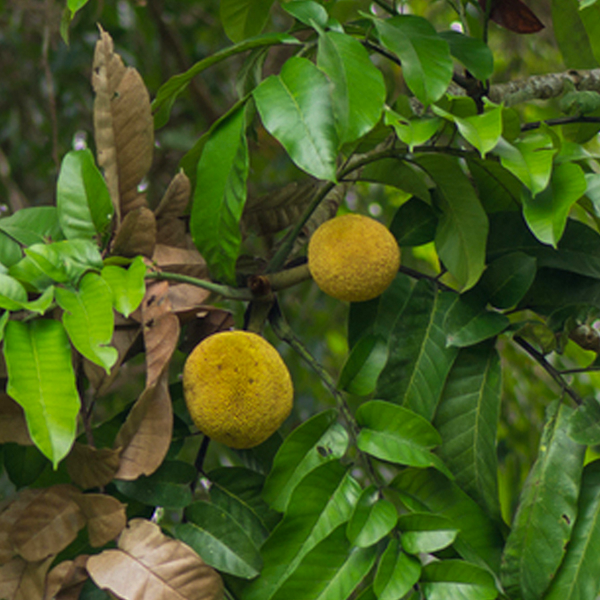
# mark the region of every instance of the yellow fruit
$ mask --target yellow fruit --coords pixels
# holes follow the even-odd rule
[[[365,216],[354,214],[348,214],[328,220],[318,228],[310,239],[308,249],[308,266],[313,278],[321,290],[334,298],[345,301],[358,302],[369,300],[378,296],[392,283],[400,265],[400,250],[395,239],[386,227],[377,221]]]
[[[287,367],[275,348],[259,335],[245,331],[226,331],[211,335],[194,348],[184,365],[183,378],[184,395],[188,410],[198,429],[212,439],[233,448],[250,448],[263,442],[277,430],[290,413],[293,401],[293,387]]]

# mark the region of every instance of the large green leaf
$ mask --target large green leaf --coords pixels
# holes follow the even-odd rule
[[[56,200],[59,220],[62,231],[67,239],[80,238],[92,239],[98,234],[103,237],[111,222],[114,210],[108,189],[105,180],[95,164],[91,150],[70,151],[63,159],[57,184],[57,196]]]
[[[394,158],[388,158],[369,163],[361,171],[359,175],[361,180],[374,182],[392,186],[402,190],[426,202],[430,203],[431,199],[426,174],[411,163]]]
[[[413,197],[399,207],[395,214],[392,222],[390,225],[390,231],[394,236],[398,242],[399,246],[417,246],[428,243],[434,240],[438,222],[438,218],[434,210],[425,202],[415,197]]]
[[[113,305],[116,310],[127,317],[138,308],[144,296],[146,290],[145,285],[146,266],[142,257],[138,256],[133,260],[131,265],[126,269],[116,266],[107,266],[102,269],[101,276],[108,283],[113,295]]]
[[[374,400],[361,405],[356,414],[356,419],[360,429],[356,444],[360,450],[379,459],[399,464],[420,467],[432,466],[451,476],[448,470],[438,457],[430,451],[441,443],[441,438],[433,426],[423,417],[401,406],[381,400]]]
[[[247,196],[246,183],[249,167],[248,147],[245,132],[245,115],[243,105],[214,126],[204,147],[197,169],[197,180],[191,213],[190,229],[194,243],[207,262],[214,278],[231,283],[235,283],[235,266],[241,243],[239,224]]]
[[[178,523],[175,527],[176,536],[195,550],[207,564],[219,570],[242,578],[249,579],[256,577],[260,572],[262,565],[262,561],[258,550],[240,524],[228,513],[221,508],[210,503],[200,500],[191,504],[186,508],[185,513],[187,519],[186,523]]]
[[[351,36],[333,31],[320,33],[317,60],[318,67],[326,73],[333,86],[332,94],[334,114],[336,119],[339,140],[341,144],[351,142],[368,133],[380,119],[386,95],[386,89],[381,71],[374,66],[362,44]]]
[[[470,157],[467,161],[471,175],[477,188],[482,205],[488,214],[493,212],[515,210],[520,210],[521,204],[521,193],[523,184],[509,171],[500,164],[492,160]]]
[[[295,429],[291,434],[287,436],[275,457],[273,467],[266,480],[263,492],[263,497],[275,510],[284,511],[295,488],[306,475],[323,464],[340,458],[345,454],[348,444],[348,435],[345,429],[337,422],[337,410],[328,410],[314,416]]]
[[[496,444],[501,395],[501,373],[499,357],[494,344],[489,342],[461,350],[451,369],[436,415],[434,423],[443,440],[438,453],[455,476],[457,484],[483,507],[492,518],[500,518],[498,493]]]
[[[279,75],[273,75],[263,81],[252,93],[265,128],[281,143],[295,164],[308,173],[320,179],[336,181],[336,160],[338,145],[338,139],[331,94],[330,83],[324,73],[308,60],[300,57],[293,57],[286,62]]]
[[[368,334],[362,337],[352,349],[342,369],[337,387],[341,390],[358,395],[367,395],[374,391],[379,376],[387,361],[388,355],[388,347],[387,340],[380,335]]]
[[[152,111],[155,115],[154,120],[156,130],[168,122],[171,109],[176,99],[187,87],[190,81],[197,75],[211,66],[238,54],[251,50],[281,44],[300,44],[298,40],[289,34],[281,33],[271,33],[260,35],[215,53],[200,61],[185,72],[172,77],[160,87],[155,98],[152,103]]]
[[[493,55],[489,47],[482,40],[472,37],[470,37],[457,31],[451,30],[437,33],[440,37],[448,42],[451,54],[463,64],[468,70],[472,74],[479,80],[484,81],[491,77],[494,67]]]
[[[396,600],[405,596],[410,589],[417,583],[421,574],[421,565],[419,560],[412,556],[407,555],[400,547],[397,539],[391,539],[380,560],[373,584],[374,590],[378,600]]]
[[[293,0],[282,5],[282,8],[300,22],[310,27],[316,26],[322,29],[326,28],[329,20],[329,16],[327,11],[324,6],[313,0]]]
[[[408,513],[400,516],[398,520],[398,529],[402,532],[401,539],[403,549],[410,554],[417,555],[421,553],[430,553],[438,551],[452,544],[456,538],[459,532],[449,519],[440,515],[425,513]]]
[[[108,374],[118,357],[117,349],[110,345],[114,328],[113,300],[111,289],[103,278],[95,273],[88,273],[82,279],[79,288],[75,291],[63,288],[57,288],[55,292],[57,303],[64,311],[62,319],[65,328],[75,348],[84,356],[94,363],[104,368]]]
[[[30,434],[35,444],[52,462],[55,467],[68,452],[75,438],[77,416],[80,409],[80,401],[76,386],[69,340],[61,322],[49,319],[37,319],[27,322],[9,321],[6,326],[4,341],[4,352],[8,373],[7,393],[24,408]]]
[[[336,529],[349,520],[360,493],[360,486],[349,474],[337,459],[321,465],[309,473],[298,485],[293,492],[283,518],[261,549],[264,565],[261,576],[244,589],[240,596],[241,600],[271,600],[294,574],[306,556]],[[342,528],[340,536],[346,537]]]
[[[576,164],[567,162],[557,165],[552,172],[548,186],[534,197],[525,190],[522,196],[524,216],[530,229],[541,242],[556,247],[563,234],[571,207],[586,192],[587,184],[582,168]]]
[[[442,213],[436,233],[435,244],[441,261],[464,289],[469,289],[477,282],[483,271],[488,228],[487,216],[470,181],[462,171],[459,162],[455,159],[442,155],[420,155],[417,159],[418,164],[424,169],[437,185],[437,195]]]
[[[51,206],[41,206],[39,207],[30,207],[19,210],[9,217],[0,218],[0,231],[5,233],[21,245],[28,246],[35,244],[48,242],[48,240],[57,241],[64,239],[59,223],[57,207]]]
[[[443,322],[449,304],[447,296],[442,296],[434,285],[425,281],[419,281],[404,307],[399,312],[389,338],[389,358],[379,378],[376,391],[376,397],[400,404],[428,419],[433,417],[447,375],[458,349],[446,346],[446,338],[443,328]]]
[[[490,569],[495,573],[499,572],[501,551],[504,543],[498,525],[488,517],[480,506],[456,484],[434,469],[424,469],[408,468],[401,472],[391,483],[391,487],[399,492],[402,500],[409,509],[415,512],[429,511],[443,516],[450,520],[452,526],[460,531],[453,546],[463,558]]]
[[[583,474],[578,509],[578,514],[567,549],[564,559],[544,598],[546,600],[586,600],[590,598],[596,598],[600,592],[600,579],[598,575],[600,568],[600,460],[586,465]]]
[[[567,434],[568,420],[572,412],[570,408],[555,401],[549,408],[548,421],[545,426],[540,443],[538,455],[522,491],[510,534],[507,539],[503,554],[501,577],[506,593],[527,600],[540,599],[555,576],[565,552],[577,514],[577,505],[585,448],[571,440]]]
[[[563,58],[566,67],[572,69],[591,69],[597,67],[599,63],[594,56],[586,30],[582,21],[583,14],[580,10],[580,2],[576,0],[552,0],[552,19],[555,38]]]
[[[427,600],[447,600],[451,598],[459,598],[463,600],[492,600],[499,595],[492,574],[477,566],[460,560],[444,560],[431,562],[423,568],[422,583],[423,591]]]
[[[393,127],[399,140],[407,144],[411,153],[415,147],[424,144],[428,141],[441,129],[443,122],[439,117],[424,117],[408,118],[395,112],[391,109],[387,108],[384,114],[384,123]]]
[[[452,78],[453,66],[447,41],[441,38],[429,22],[423,17],[412,15],[401,15],[384,20],[374,19],[375,24],[381,43],[389,50],[398,56],[402,63],[402,72],[407,85],[415,95],[424,105],[428,105],[438,100],[445,92]]]
[[[589,397],[575,410],[569,419],[568,434],[571,439],[580,444],[593,445],[600,444],[600,404],[597,398],[593,397]]]
[[[0,308],[13,311],[20,310],[28,298],[27,292],[21,283],[11,276],[0,273]]]
[[[348,540],[354,545],[360,547],[368,547],[373,545],[390,533],[395,526],[398,519],[397,510],[391,502],[381,497],[379,490],[372,484],[364,490],[359,498],[351,518],[347,526],[346,533]]]
[[[228,37],[235,43],[241,42],[245,40],[261,33],[268,19],[269,13],[273,0],[219,0],[221,22]]]

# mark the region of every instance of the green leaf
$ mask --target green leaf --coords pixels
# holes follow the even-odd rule
[[[113,305],[116,310],[127,317],[138,308],[145,294],[145,283],[146,267],[142,257],[138,256],[133,261],[127,270],[117,266],[105,266],[102,270],[101,275],[111,289],[113,296]]]
[[[583,600],[589,598],[596,598],[600,590],[600,580],[598,576],[598,557],[600,557],[600,461],[595,461],[585,466],[583,472],[577,517],[564,559],[545,596],[544,600]]]
[[[176,524],[175,529],[176,536],[195,550],[206,563],[220,571],[246,579],[254,578],[259,574],[262,566],[262,561],[258,550],[239,523],[232,518],[227,512],[217,506],[204,501],[196,501],[187,507],[185,513],[188,522]]]
[[[600,444],[600,404],[595,397],[587,397],[581,405],[577,407],[569,419],[567,431],[570,438],[577,443],[588,445],[595,445]]]
[[[322,29],[326,29],[329,18],[327,11],[321,4],[312,0],[293,0],[282,5],[282,7],[286,12],[305,25],[311,27],[315,24]]]
[[[4,465],[7,474],[10,480],[18,489],[32,484],[41,474],[48,464],[47,458],[34,446],[24,446],[13,443],[3,444]]]
[[[391,539],[380,560],[374,581],[373,587],[378,600],[396,600],[405,596],[412,587],[419,580],[421,573],[421,563],[417,558],[405,554],[400,547],[397,539]]]
[[[57,201],[58,218],[62,231],[67,239],[81,238],[92,239],[98,234],[103,238],[111,223],[114,210],[108,189],[105,180],[95,164],[91,150],[70,151],[65,157],[62,162],[57,184]]]
[[[398,491],[403,502],[413,512],[429,511],[443,516],[450,520],[453,527],[460,531],[453,546],[462,557],[469,561],[489,569],[496,574],[499,570],[501,550],[504,544],[503,537],[496,523],[487,516],[479,505],[456,484],[434,469],[419,469],[409,468],[402,471],[390,484],[392,488]]]
[[[393,127],[399,140],[408,145],[411,152],[414,150],[414,147],[424,144],[432,138],[441,128],[443,121],[437,117],[429,117],[407,118],[387,108],[384,114],[384,123]]]
[[[20,245],[10,237],[0,230],[0,271],[5,272],[7,268],[12,266],[22,259],[23,255]]]
[[[18,280],[8,275],[0,274],[0,308],[15,311],[20,310],[25,302],[28,300],[27,293],[25,289]]]
[[[300,168],[317,178],[336,182],[336,161],[338,142],[329,81],[322,71],[305,58],[293,57],[286,62],[279,75],[273,75],[266,79],[254,90],[253,95],[264,126],[283,146],[294,163]]]
[[[487,213],[502,211],[521,210],[521,201],[522,183],[509,171],[495,161],[472,157],[467,159],[469,170],[477,188],[482,205]]]
[[[419,100],[426,106],[438,100],[445,92],[452,78],[453,66],[448,44],[445,40],[440,37],[430,23],[423,17],[412,15],[400,15],[385,20],[373,19],[381,42],[383,46],[398,56],[402,63],[402,72],[407,85]]]
[[[391,502],[380,497],[379,489],[372,485],[362,491],[346,530],[346,535],[351,544],[360,547],[368,547],[373,545],[390,533],[395,526],[398,519],[398,514],[395,507]]]
[[[430,242],[434,240],[438,223],[438,219],[434,210],[425,202],[413,197],[399,207],[395,214],[390,227],[390,232],[395,236],[399,246],[419,246]]]
[[[57,207],[52,206],[46,206],[42,207],[33,207],[21,209],[9,217],[0,218],[0,230],[12,238],[21,245],[26,246],[40,243],[45,243],[51,240],[58,241],[64,238],[59,224]]]
[[[580,16],[590,44],[592,52],[596,61],[596,67],[600,62],[600,42],[598,38],[600,35],[600,6],[593,4],[595,5],[580,6]]]
[[[475,565],[459,560],[443,560],[431,562],[423,568],[422,581],[423,591],[427,600],[446,600],[450,598],[459,598],[463,600],[493,600],[499,595],[492,575],[485,570]]]
[[[573,409],[556,402],[548,408],[548,420],[544,428],[537,457],[521,493],[517,510],[503,553],[501,579],[507,595],[516,595],[526,600],[532,600],[542,597],[554,577],[563,558],[577,514],[577,502],[586,446],[576,444],[567,435],[568,421]]]
[[[450,293],[452,297],[452,302],[444,320],[444,328],[448,345],[459,347],[471,346],[497,336],[510,325],[510,320],[503,314],[493,311],[487,310],[485,306],[485,300],[478,287],[463,294]]]
[[[348,598],[353,597],[352,591],[361,583],[371,570],[377,557],[377,547],[365,548],[352,548],[345,538],[343,525],[341,525],[307,554],[294,572],[277,591],[272,600],[330,600],[336,598]]]
[[[431,453],[432,449],[441,443],[441,438],[433,426],[421,416],[403,407],[381,400],[374,400],[361,405],[356,414],[356,419],[360,429],[357,440],[357,445],[360,450],[377,458],[398,464],[420,467],[433,466],[451,477],[453,477],[437,456]]]
[[[190,230],[195,244],[207,262],[214,277],[229,283],[235,282],[235,266],[241,243],[239,224],[247,196],[246,183],[249,167],[249,160],[247,142],[245,134],[245,119],[243,106],[217,123],[213,128],[203,150],[197,169],[197,180],[191,212]]]
[[[438,33],[439,37],[445,40],[449,45],[451,55],[461,62],[471,74],[481,81],[489,79],[493,73],[494,65],[493,54],[487,45],[479,39],[468,36],[456,31],[451,30]]]
[[[263,497],[273,508],[284,512],[294,490],[306,475],[323,464],[340,458],[345,454],[348,444],[348,435],[344,427],[336,423],[337,411],[329,410],[314,416],[306,421],[287,436],[275,457],[272,469],[267,478],[263,492]]]
[[[491,262],[485,270],[478,286],[490,304],[496,308],[505,309],[515,306],[523,297],[535,279],[536,269],[536,258],[519,251],[504,255]]]
[[[451,157],[440,155],[422,155],[417,158],[418,163],[436,183],[440,208],[442,212],[435,238],[436,246],[440,260],[465,290],[473,287],[483,272],[488,228],[488,219],[469,180],[462,171],[459,162]]]
[[[497,473],[498,468],[496,444],[500,410],[501,392],[501,371],[499,357],[493,342],[461,349],[448,377],[436,415],[434,423],[443,441],[438,451],[439,455],[455,476],[457,484],[476,501],[493,518],[500,519]]]
[[[595,57],[582,19],[583,15],[580,9],[580,2],[576,0],[552,0],[552,20],[555,38],[561,53],[565,66],[570,69],[592,69],[598,67],[598,62]]]
[[[55,468],[68,452],[75,438],[77,416],[80,409],[80,402],[75,383],[75,377],[72,364],[71,347],[66,333],[61,322],[49,319],[39,319],[27,322],[9,321],[5,329],[4,352],[8,374],[7,393],[24,409],[29,431],[33,441],[43,454],[51,460]]]
[[[254,49],[281,44],[300,44],[297,39],[287,33],[270,33],[268,34],[260,35],[215,53],[200,61],[185,72],[172,77],[160,87],[152,104],[152,111],[155,116],[154,121],[156,130],[162,127],[169,121],[171,108],[179,94],[183,92],[194,77],[211,66],[238,54]]]
[[[43,293],[34,300],[24,303],[23,306],[24,309],[29,311],[34,312],[40,315],[44,314],[51,306],[54,300],[55,292],[55,286],[50,286],[45,289]]]
[[[75,348],[84,356],[94,363],[104,368],[107,374],[118,359],[118,351],[110,345],[114,327],[114,316],[112,308],[112,293],[107,283],[97,273],[89,273],[83,277],[78,291],[73,291],[59,287],[55,291],[57,303],[64,311],[62,319],[65,328]]]
[[[9,319],[10,314],[9,311],[5,310],[0,315],[0,343],[4,339],[4,335],[5,329]]]
[[[221,22],[227,35],[234,43],[238,43],[261,33],[268,20],[270,9],[274,0],[220,0],[220,14]]]
[[[398,528],[402,533],[401,538],[402,548],[410,554],[417,555],[421,553],[432,553],[445,548],[454,542],[459,532],[453,525],[451,521],[443,516],[426,513],[408,513],[400,516],[398,520]]]
[[[558,150],[552,145],[552,140],[548,134],[539,131],[525,135],[519,140],[511,144],[501,138],[495,149],[494,153],[500,156],[502,166],[512,173],[530,190],[533,196],[545,189],[549,182],[552,171],[553,159]]]
[[[394,158],[383,159],[367,164],[360,172],[359,176],[362,181],[369,181],[395,187],[415,196],[428,203],[432,202],[431,200],[426,175],[414,165],[408,162]]]
[[[304,477],[293,492],[283,518],[261,549],[264,565],[261,575],[242,591],[241,600],[270,600],[281,596],[276,595],[294,574],[306,556],[336,529],[348,521],[360,494],[360,486],[337,460],[322,464]],[[338,535],[345,540],[343,528]]]
[[[381,71],[375,67],[362,43],[350,36],[333,31],[320,32],[317,59],[317,65],[327,75],[333,86],[332,94],[334,115],[336,119],[338,138],[341,144],[352,142],[366,134],[375,126],[380,119],[386,95],[386,89]]]
[[[443,330],[443,321],[449,305],[448,297],[439,293],[434,285],[422,279],[415,286],[409,298],[402,308],[398,308],[397,317],[389,338],[389,358],[379,378],[376,391],[376,397],[402,405],[428,419],[432,418],[439,400],[446,377],[455,358],[458,349],[446,346],[446,336]]]
[[[571,207],[586,192],[587,184],[583,171],[579,165],[572,163],[563,163],[556,166],[552,173],[549,184],[546,188],[534,197],[525,191],[522,196],[523,204],[523,213],[529,227],[536,237],[543,243],[556,247],[563,234]]]
[[[350,353],[344,365],[337,385],[338,389],[357,395],[367,395],[374,391],[378,378],[388,359],[388,347],[387,340],[380,335],[368,334],[359,340]]]

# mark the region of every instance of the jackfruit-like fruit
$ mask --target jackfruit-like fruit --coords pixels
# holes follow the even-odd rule
[[[289,372],[283,360],[275,348],[259,335],[245,331],[223,331],[212,335],[196,346],[187,359],[183,371],[183,384],[185,401],[189,412],[198,429],[212,439],[233,448],[250,448],[263,442],[277,430],[290,413],[293,402],[293,387]]]
[[[358,302],[369,300],[378,296],[392,283],[400,265],[400,250],[394,237],[386,227],[372,218],[355,214],[348,214],[328,220],[318,228],[310,239],[308,249],[308,266],[313,278],[321,290],[334,298],[345,301]]]

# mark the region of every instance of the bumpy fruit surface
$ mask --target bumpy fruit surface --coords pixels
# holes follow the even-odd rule
[[[328,220],[318,228],[309,241],[308,254],[308,266],[313,278],[321,290],[334,298],[345,301],[358,302],[369,300],[378,296],[392,283],[400,265],[400,250],[395,239],[386,227],[377,221],[365,216],[353,214],[348,214]]]
[[[203,340],[189,355],[184,367],[183,378],[184,395],[188,410],[196,426],[209,437],[232,448],[250,448],[263,442],[277,430],[290,413],[293,401],[293,388],[288,369],[276,349],[259,335],[245,331],[227,331],[214,334]]]

